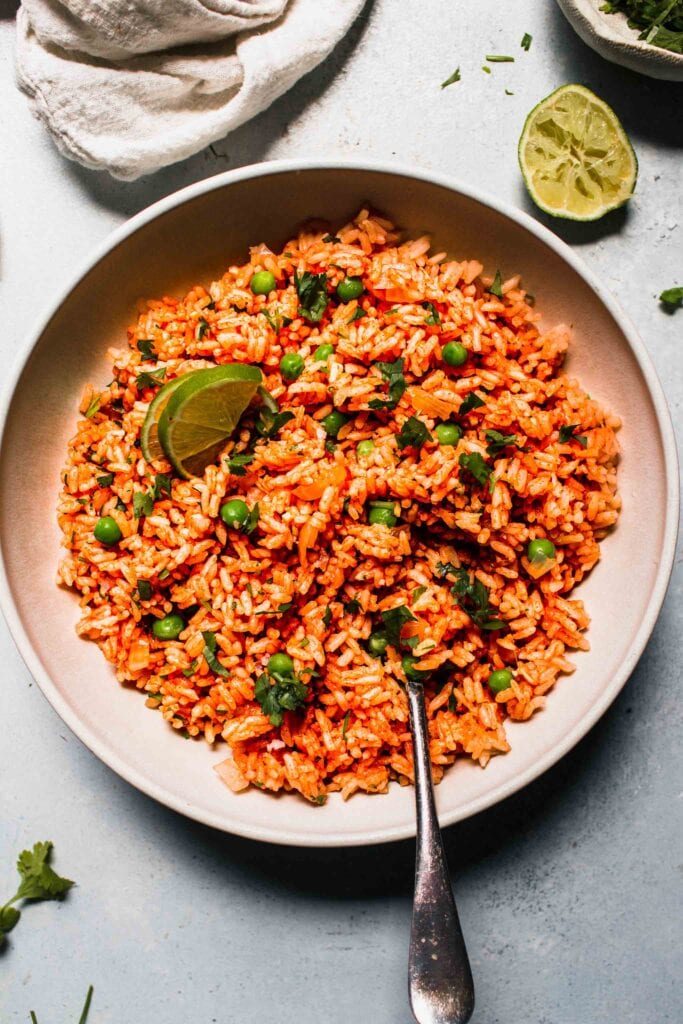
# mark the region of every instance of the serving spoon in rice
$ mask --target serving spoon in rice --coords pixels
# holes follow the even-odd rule
[[[436,812],[432,781],[423,685],[420,681],[407,680],[414,759],[417,830],[415,886],[409,957],[409,992],[411,1009],[418,1024],[465,1024],[470,1020],[474,1006],[474,986],[467,952],[454,900],[446,857]]]

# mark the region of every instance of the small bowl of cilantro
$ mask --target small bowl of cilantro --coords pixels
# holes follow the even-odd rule
[[[582,40],[607,60],[651,77],[674,81],[683,81],[683,0],[558,0],[559,6]]]

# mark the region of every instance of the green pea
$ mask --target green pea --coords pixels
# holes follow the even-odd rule
[[[457,367],[461,366],[467,361],[468,355],[468,350],[461,344],[457,342],[448,342],[442,349],[442,357],[448,366]]]
[[[185,623],[182,617],[177,614],[170,614],[161,619],[156,619],[152,626],[152,632],[158,639],[165,640],[176,640],[185,627]]]
[[[345,277],[338,285],[336,290],[339,298],[342,302],[347,302],[359,298],[364,290],[364,286],[360,277]]]
[[[387,527],[392,528],[396,526],[398,521],[396,516],[391,508],[380,506],[371,507],[368,517],[368,522],[373,525],[383,525]]]
[[[304,367],[304,360],[298,353],[287,353],[281,358],[280,365],[280,371],[283,377],[288,380],[295,380],[302,374]]]
[[[116,545],[122,538],[122,533],[115,519],[110,516],[103,516],[98,521],[94,528],[94,535],[96,540],[103,544],[110,546]]]
[[[326,361],[334,353],[334,346],[328,343],[323,343],[314,351],[313,357],[316,362]]]
[[[241,499],[232,499],[222,505],[220,509],[220,515],[225,524],[234,529],[240,529],[245,523],[249,514],[249,510],[247,504]]]
[[[415,663],[420,660],[412,655],[406,655],[401,662],[402,669],[407,679],[414,681],[418,681],[424,678],[428,674],[415,668]]]
[[[508,689],[513,677],[512,671],[508,669],[495,670],[490,674],[487,681],[490,689],[495,693],[499,693]]]
[[[360,458],[367,458],[375,448],[374,440],[367,439],[359,442],[356,449],[357,457]]]
[[[270,675],[278,675],[284,677],[292,676],[294,672],[294,665],[292,660],[287,654],[281,653],[277,653],[270,657],[267,664],[267,670]]]
[[[380,658],[385,654],[388,643],[386,635],[380,632],[376,633],[372,633],[368,640],[368,650],[371,655],[376,658]]]
[[[322,425],[329,437],[336,438],[341,429],[348,420],[340,411],[334,410],[321,420]]]
[[[555,545],[550,541],[546,539],[537,539],[532,541],[528,544],[527,551],[528,560],[534,563],[541,563],[547,560],[554,558],[556,551]]]
[[[440,423],[435,427],[435,431],[439,444],[443,446],[455,446],[462,437],[463,432],[460,426],[455,423]]]
[[[259,271],[253,275],[250,281],[250,287],[253,294],[260,295],[267,295],[276,288],[276,277],[269,271]]]

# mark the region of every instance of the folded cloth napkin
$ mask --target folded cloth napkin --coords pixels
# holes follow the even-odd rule
[[[359,13],[365,0],[24,0],[18,13],[17,78],[35,113],[48,128],[61,152],[88,167],[108,170],[114,177],[131,180],[189,156],[261,112],[328,55]]]

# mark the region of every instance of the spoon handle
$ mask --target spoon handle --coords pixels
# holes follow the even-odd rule
[[[412,1011],[418,1024],[466,1024],[470,1019],[474,1006],[474,990],[470,966],[453,896],[449,872],[437,817],[433,793],[423,686],[420,682],[408,681],[407,688],[410,709],[414,756],[417,821],[417,841],[415,887],[409,957],[409,992]]]

